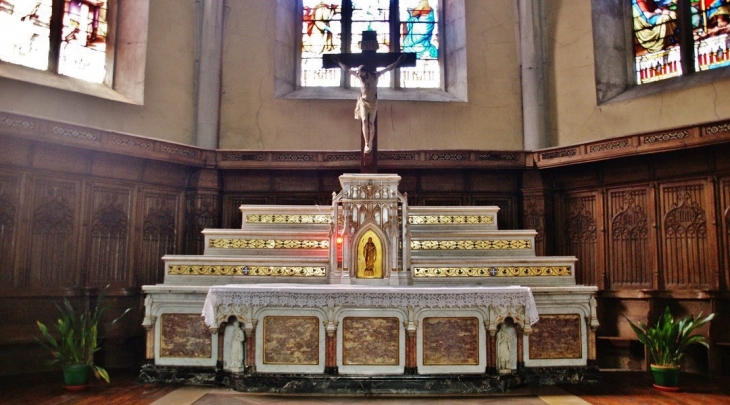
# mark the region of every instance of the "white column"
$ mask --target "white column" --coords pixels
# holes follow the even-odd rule
[[[199,55],[196,83],[197,92],[196,97],[196,122],[195,145],[205,149],[218,149],[218,134],[220,110],[221,69],[223,45],[223,27],[225,0],[199,0],[200,11],[198,15],[199,20],[199,31],[196,39]]]
[[[517,0],[517,5],[519,36],[519,48],[521,64],[523,119],[523,149],[528,150],[534,150],[544,148],[549,146],[547,130],[547,112],[544,40],[545,36],[545,24],[544,2],[540,0]]]

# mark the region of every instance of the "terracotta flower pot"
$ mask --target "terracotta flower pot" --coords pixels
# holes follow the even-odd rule
[[[653,364],[650,367],[654,377],[655,382],[654,386],[658,389],[668,391],[679,391],[679,386],[678,382],[680,370],[680,366],[661,366]]]

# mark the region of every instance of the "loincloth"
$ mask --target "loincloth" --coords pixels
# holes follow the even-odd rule
[[[373,115],[377,113],[377,100],[373,102],[364,101],[360,96],[357,101],[356,106],[354,112],[354,119],[366,119],[368,114],[373,114]]]

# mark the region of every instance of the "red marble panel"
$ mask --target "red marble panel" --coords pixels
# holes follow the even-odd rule
[[[431,317],[423,319],[423,365],[479,365],[479,326],[478,319],[474,317],[460,318]]]
[[[400,331],[398,318],[346,317],[343,321],[343,356],[343,365],[399,365],[400,341],[399,337]]]
[[[263,341],[263,364],[272,364],[315,365],[319,364],[319,318],[313,316],[303,317],[268,316],[264,318]]]
[[[532,331],[529,335],[529,356],[531,360],[542,359],[578,359],[582,357],[581,320],[580,315],[576,314],[567,314],[545,315],[541,314],[538,322],[532,327]]]
[[[210,333],[206,327],[200,314],[163,314],[160,318],[161,325],[160,342],[160,357],[191,358],[210,358],[212,351],[212,341]]]

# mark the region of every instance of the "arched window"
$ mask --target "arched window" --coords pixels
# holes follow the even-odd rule
[[[329,53],[361,53],[360,44],[363,31],[370,30],[376,31],[379,45],[377,52],[411,52],[417,55],[416,66],[396,69],[394,77],[387,73],[380,78],[379,87],[404,88],[440,88],[442,84],[439,19],[439,0],[303,0],[302,9],[301,51],[299,83],[301,87],[350,87],[350,75],[342,75],[341,69],[322,69],[322,55]]]

